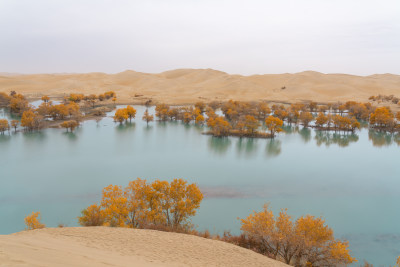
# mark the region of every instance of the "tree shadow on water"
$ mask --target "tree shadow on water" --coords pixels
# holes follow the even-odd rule
[[[46,138],[46,134],[42,131],[24,131],[23,134],[24,140],[30,142],[43,142]]]
[[[298,131],[301,137],[304,142],[304,143],[308,143],[311,139],[311,130],[307,128],[302,128],[302,129]]]
[[[208,145],[211,151],[216,152],[216,154],[220,154],[221,155],[226,153],[228,149],[231,144],[231,140],[227,137],[215,137],[213,136],[209,138],[209,140]]]
[[[351,133],[343,133],[324,131],[316,131],[316,134],[314,138],[315,138],[317,146],[320,146],[324,144],[324,145],[328,147],[333,144],[337,144],[340,147],[345,147],[349,146],[350,143],[356,142],[359,140],[359,136],[357,134]]]
[[[385,132],[382,132],[374,130],[370,130],[368,133],[368,137],[372,142],[373,146],[378,147],[389,146],[393,144],[394,142],[398,145],[400,145],[400,133],[396,134],[389,133]]]
[[[118,124],[115,128],[118,133],[120,133],[131,132],[135,130],[136,125],[133,121],[132,123],[126,122],[128,123]]]
[[[77,135],[73,132],[68,132],[64,131],[63,134],[63,136],[67,137],[68,140],[72,141],[76,141],[77,139]]]
[[[239,139],[236,146],[237,148],[237,152],[239,155],[243,153],[244,154],[248,156],[250,155],[254,155],[257,151],[258,146],[257,148],[256,140],[253,138],[239,138]]]
[[[4,143],[3,142],[5,143],[11,140],[11,135],[7,133],[0,133],[0,143]]]
[[[276,157],[280,155],[281,153],[281,141],[276,139],[271,139],[267,141],[266,149],[266,153],[267,157]]]

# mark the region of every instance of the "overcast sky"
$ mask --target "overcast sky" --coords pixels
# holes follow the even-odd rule
[[[88,72],[97,71],[115,73],[130,69],[143,72],[158,72],[179,68],[211,68],[233,73],[244,74],[297,72],[311,70],[327,73],[346,73],[362,75],[377,73],[400,73],[400,0],[234,0],[145,0],[141,1],[69,0],[0,0],[0,72],[23,73]]]

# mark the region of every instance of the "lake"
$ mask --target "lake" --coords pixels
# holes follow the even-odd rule
[[[244,218],[254,210],[260,211],[264,203],[268,203],[276,214],[282,208],[288,208],[288,213],[295,217],[307,214],[322,216],[334,231],[336,237],[349,240],[352,253],[361,263],[363,259],[377,265],[393,265],[400,254],[400,137],[362,129],[355,135],[320,132],[308,129],[285,127],[286,132],[273,140],[238,138],[217,138],[201,133],[207,128],[178,122],[153,122],[148,125],[141,120],[145,107],[135,106],[138,111],[133,124],[117,125],[110,116],[98,121],[86,121],[73,134],[61,129],[47,129],[40,132],[28,133],[22,132],[0,135],[0,234],[7,234],[24,230],[24,217],[33,211],[41,211],[43,222],[50,227],[56,227],[60,222],[69,226],[77,226],[77,217],[82,209],[100,200],[101,189],[110,184],[126,186],[129,181],[138,177],[149,180],[181,178],[198,184],[206,196],[197,215],[192,220],[199,230],[209,229],[212,233],[222,233],[225,229],[239,234],[240,224],[236,217]],[[0,117],[10,117],[3,109]]]

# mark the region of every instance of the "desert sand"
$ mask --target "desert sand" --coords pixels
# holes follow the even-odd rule
[[[251,251],[225,242],[189,235],[148,230],[100,227],[69,227],[67,228],[50,228],[37,230],[25,231],[9,235],[0,235],[0,266],[49,266],[53,267],[64,266],[167,266],[270,266],[283,267],[287,265]]]
[[[98,94],[111,89],[118,94],[118,103],[125,104],[138,104],[143,103],[147,100],[152,99],[154,103],[161,102],[169,104],[191,104],[201,100],[206,102],[215,101],[225,101],[230,99],[248,101],[266,100],[287,103],[312,100],[321,103],[353,100],[366,102],[371,95],[394,95],[400,98],[400,75],[388,74],[379,74],[367,76],[360,76],[341,74],[326,74],[310,71],[291,74],[273,74],[245,76],[228,74],[220,71],[209,69],[179,69],[155,74],[136,72],[130,70],[115,74],[96,73],[76,74],[38,74],[32,75],[0,74],[0,91],[7,92],[14,90],[31,98],[40,97],[45,94],[56,98],[71,93]]]

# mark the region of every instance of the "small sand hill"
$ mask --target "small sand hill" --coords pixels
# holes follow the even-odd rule
[[[237,75],[231,75],[220,71],[209,69],[179,69],[156,74],[142,73],[128,70],[117,74],[94,73],[78,74],[60,74],[12,75],[0,74],[0,91],[7,92],[14,90],[32,97],[38,97],[45,94],[55,97],[59,97],[71,93],[99,94],[107,90],[113,90],[117,92],[120,103],[142,103],[149,98],[157,102],[162,102],[173,104],[193,103],[200,100],[207,101],[219,100],[223,101],[229,99],[250,101],[259,100],[270,100],[290,103],[299,101],[312,100],[319,102],[330,102],[354,100],[359,101],[367,101],[369,96],[379,94],[400,96],[400,75],[386,74],[379,74],[368,76],[358,76],[342,74],[326,74],[310,71],[291,74],[272,74],[247,76]]]
[[[32,267],[39,266],[47,266],[51,267],[66,266],[151,266],[269,266],[283,267],[288,265],[271,259],[246,249],[220,241],[212,240],[190,235],[162,232],[150,230],[144,230],[119,228],[95,227],[53,228],[21,232],[9,235],[0,235],[0,266],[28,266]]]

